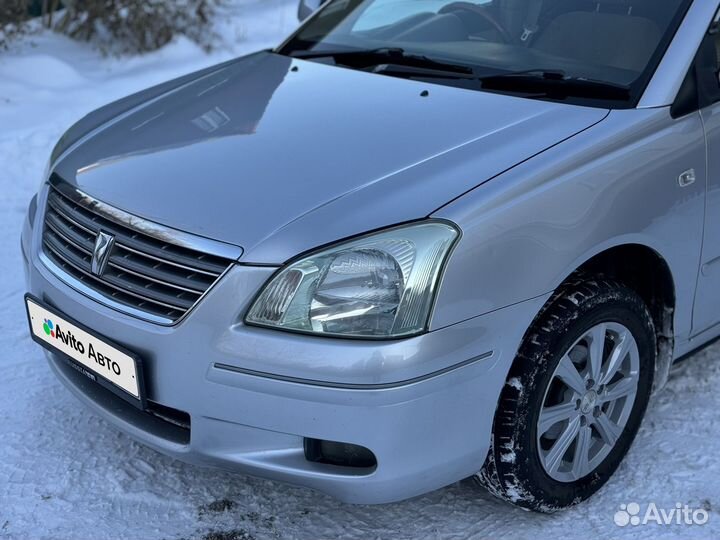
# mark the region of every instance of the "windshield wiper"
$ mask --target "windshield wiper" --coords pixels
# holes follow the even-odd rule
[[[441,69],[429,67],[424,67],[412,65],[406,65],[390,63],[376,65],[369,70],[376,73],[399,77],[429,79],[451,79],[472,80],[477,81],[478,77],[471,72],[459,71],[452,69]]]
[[[531,70],[503,73],[479,77],[475,71],[469,66],[435,60],[423,55],[409,53],[398,47],[384,47],[372,49],[302,50],[289,52],[290,56],[303,59],[331,58],[338,64],[390,75],[405,77],[474,80],[479,81],[483,89],[494,90],[560,99],[572,97],[618,101],[629,101],[631,97],[631,88],[624,85],[579,77],[569,76],[562,70]]]
[[[355,50],[302,50],[289,52],[289,56],[302,59],[332,58],[338,64],[361,68],[372,68],[386,66],[392,66],[392,70],[378,69],[378,72],[402,75],[399,70],[393,69],[397,66],[420,68],[416,76],[431,76],[431,70],[437,77],[441,72],[450,77],[454,75],[464,75],[468,78],[474,76],[473,68],[467,66],[435,60],[423,55],[409,53],[398,47],[384,47],[375,49]],[[413,76],[412,72],[408,70],[406,76]],[[427,70],[423,74],[419,73],[420,70]]]
[[[620,84],[578,77],[568,76],[565,72],[558,70],[529,70],[485,76],[479,79],[484,89],[517,92],[525,94],[536,94],[556,98],[577,97],[618,101],[628,101],[631,97],[631,87]]]

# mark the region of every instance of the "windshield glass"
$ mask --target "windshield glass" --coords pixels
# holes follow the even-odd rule
[[[690,0],[483,0],[463,1],[441,0],[331,0],[303,26],[278,52],[284,54],[383,74],[540,99],[557,100],[580,104],[624,108],[635,106],[690,5]]]

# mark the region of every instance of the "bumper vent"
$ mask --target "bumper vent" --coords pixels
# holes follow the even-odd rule
[[[148,227],[146,222],[93,200],[89,203],[80,196],[77,200],[52,185],[48,195],[43,234],[43,252],[54,265],[96,293],[116,304],[150,315],[158,322],[174,323],[191,309],[228,268],[234,260],[188,248],[172,242],[171,233],[158,233],[158,226]]]

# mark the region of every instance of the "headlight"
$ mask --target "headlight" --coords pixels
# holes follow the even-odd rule
[[[385,338],[408,336],[423,331],[426,327],[443,266],[459,234],[456,228],[445,222],[430,221],[387,230],[343,243],[307,256],[285,267],[268,282],[246,315],[246,323],[294,331],[327,335]]]

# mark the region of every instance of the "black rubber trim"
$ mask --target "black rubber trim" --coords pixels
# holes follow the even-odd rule
[[[190,416],[183,411],[174,410],[175,419],[169,420],[166,407],[155,403],[148,400],[146,410],[140,410],[107,389],[97,384],[77,370],[77,364],[73,365],[68,360],[53,353],[49,360],[73,388],[107,413],[117,417],[122,421],[144,432],[175,444],[186,446],[190,443],[191,437]],[[178,422],[179,417],[184,417],[185,422]]]
[[[270,373],[233,366],[221,363],[214,363],[213,367],[220,370],[252,376],[304,385],[340,389],[365,390],[379,390],[397,388],[421,382],[453,371],[493,356],[494,351],[490,351],[440,370],[435,371],[425,375],[401,381],[388,383],[370,384],[345,383],[325,381],[278,375]]]

